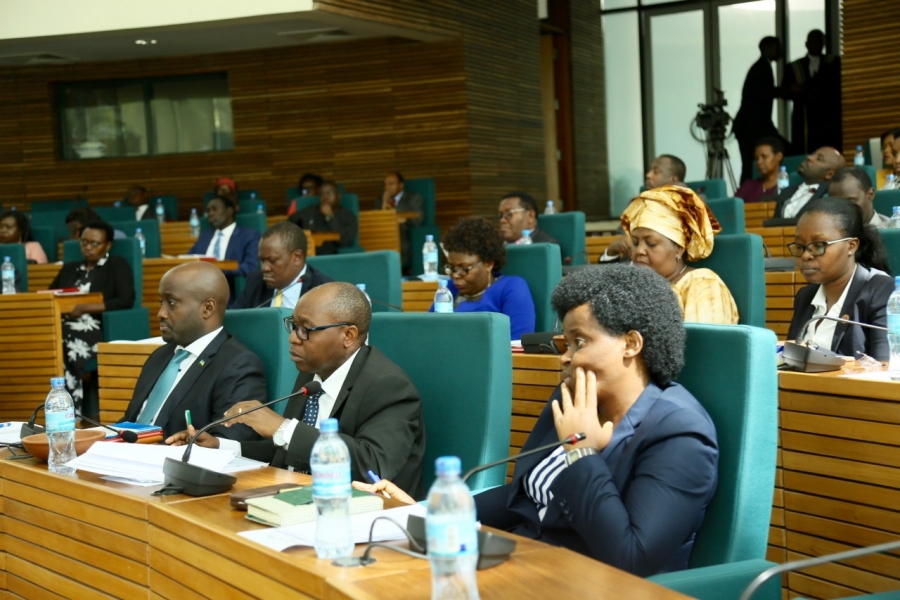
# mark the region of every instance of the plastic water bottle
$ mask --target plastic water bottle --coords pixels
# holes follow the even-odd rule
[[[426,240],[423,246],[422,252],[423,260],[424,274],[422,279],[426,281],[436,281],[438,277],[437,269],[438,265],[438,251],[437,246],[432,235],[426,235]]]
[[[139,242],[142,258],[146,258],[146,239],[142,232],[142,228],[136,228],[134,238]]]
[[[436,460],[437,479],[428,493],[426,523],[427,550],[432,572],[432,600],[466,599],[471,600],[479,599],[476,577],[476,567],[478,556],[478,541],[474,500],[466,484],[460,480],[461,463],[458,457],[441,457]]]
[[[259,214],[265,215],[266,213],[263,203],[262,205],[261,203],[257,205],[256,213]]]
[[[895,277],[895,290],[889,298],[887,305],[887,327],[888,331],[887,335],[890,349],[890,355],[888,367],[890,379],[896,381],[900,381],[900,276]]]
[[[351,484],[351,468],[349,452],[345,443],[337,434],[338,428],[338,420],[333,418],[322,420],[320,426],[320,436],[312,448],[310,463],[313,482],[313,498],[318,512],[315,539],[315,548],[318,558],[335,559],[350,556],[354,549],[354,542],[350,514]]]
[[[516,241],[516,245],[529,245],[534,243],[531,237],[531,230],[523,229],[522,232],[522,237]]]
[[[894,206],[892,214],[888,224],[888,228],[893,229],[900,229],[900,206]]]
[[[860,167],[865,165],[865,156],[863,152],[863,148],[860,144],[856,148],[856,152],[854,156],[854,166]]]
[[[372,304],[371,298],[368,294],[366,290],[366,284],[364,283],[359,283],[355,286],[361,291],[362,291],[371,306]]]
[[[779,194],[785,189],[790,186],[790,179],[789,175],[785,166],[782,166],[779,168],[779,172],[777,180],[777,190]]]
[[[49,450],[48,465],[51,472],[69,475],[74,474],[74,468],[63,466],[76,457],[74,444],[75,438],[75,422],[74,403],[72,398],[65,388],[65,378],[61,377],[51,378],[51,390],[46,399],[45,406],[46,431],[49,442]]]
[[[897,184],[895,174],[891,173],[887,175],[885,184],[881,189],[882,191],[889,190],[897,189]]]
[[[158,198],[156,202],[155,210],[157,221],[162,224],[166,222],[165,208],[163,204],[162,199]]]
[[[545,209],[543,214],[548,215],[552,215],[557,214],[555,207],[554,200],[547,200]]]
[[[0,268],[0,275],[2,275],[2,295],[14,294],[16,293],[15,284],[15,268],[11,261],[10,257],[6,256]]]
[[[190,229],[191,237],[195,239],[199,237],[200,233],[200,220],[196,208],[191,208],[191,214],[189,220]]]
[[[454,305],[452,293],[447,287],[448,283],[444,278],[439,281],[439,286],[434,298],[434,313],[454,313]]]

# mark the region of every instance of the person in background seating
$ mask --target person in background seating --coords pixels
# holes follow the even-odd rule
[[[510,192],[502,197],[498,210],[499,230],[506,244],[516,244],[523,238],[523,230],[529,230],[532,243],[550,243],[559,244],[558,240],[538,227],[538,218],[539,210],[536,202],[529,194],[522,192]]]
[[[420,225],[424,219],[424,200],[420,194],[405,190],[405,180],[400,172],[390,172],[384,177],[382,197],[376,202],[376,209],[393,209],[399,212],[415,212],[416,216],[405,220],[400,226],[401,250],[401,263],[405,270],[410,264],[410,236],[411,228]]]
[[[0,212],[0,244],[24,244],[26,260],[31,263],[44,264],[48,262],[47,256],[40,243],[34,240],[29,219],[23,212],[11,210]]]
[[[865,170],[858,167],[845,167],[838,170],[832,178],[828,187],[828,197],[834,197],[843,198],[859,206],[862,211],[864,224],[873,226],[877,229],[884,229],[888,227],[890,217],[877,213],[874,208],[873,201],[875,193],[870,177]]]
[[[735,197],[741,198],[745,203],[774,200],[778,194],[778,189],[777,185],[779,172],[784,153],[784,147],[781,141],[775,137],[759,139],[754,150],[754,158],[760,174],[759,179],[746,179],[735,193]]]
[[[312,173],[305,173],[300,178],[298,182],[298,189],[301,198],[306,197],[318,197],[320,194],[320,189],[323,183],[323,178]],[[288,208],[287,215],[289,217],[297,211],[297,198],[295,198],[290,201]]]
[[[778,196],[773,219],[764,222],[764,226],[787,225],[784,221],[799,218],[810,201],[822,197],[827,193],[828,183],[836,171],[846,165],[845,160],[838,150],[832,147],[822,147],[807,156],[798,168],[798,172],[803,180],[802,184],[792,185],[784,189]]]
[[[327,241],[316,247],[316,255],[337,254],[339,249],[352,246],[358,234],[358,221],[353,212],[340,204],[340,193],[336,182],[330,180],[323,182],[320,191],[319,203],[307,207],[291,215],[289,220],[307,230],[315,232],[334,232],[340,234],[340,239],[336,241]]]

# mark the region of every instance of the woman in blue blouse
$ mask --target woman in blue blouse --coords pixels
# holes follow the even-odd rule
[[[453,280],[447,285],[454,297],[454,312],[499,312],[510,317],[511,339],[518,340],[523,334],[535,332],[535,318],[534,304],[528,285],[520,276],[503,275],[501,271],[506,262],[506,252],[503,240],[493,223],[479,218],[469,218],[460,221],[442,236],[442,245],[446,254],[445,271]]]

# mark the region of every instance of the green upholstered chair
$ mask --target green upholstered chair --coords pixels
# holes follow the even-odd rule
[[[585,224],[585,213],[578,211],[572,211],[551,215],[538,215],[538,227],[559,240],[562,261],[563,265],[582,265],[587,263]]]
[[[340,203],[340,205],[350,210],[358,217],[359,215],[359,199],[357,194],[350,193],[344,194],[342,192]],[[303,197],[296,197],[296,210],[299,211],[311,205],[319,204],[319,196],[305,196]]]
[[[757,327],[765,327],[766,312],[765,283],[765,271],[762,239],[758,234],[716,235],[714,249],[708,258],[690,265],[699,268],[708,268],[715,272],[724,282],[733,296],[739,312],[739,324],[750,325]]]
[[[720,453],[718,486],[697,535],[688,570],[650,577],[655,582],[678,589],[690,590],[690,594],[703,599],[736,598],[749,580],[767,567],[762,564],[766,553],[776,470],[778,401],[775,347],[776,338],[773,332],[758,327],[713,325],[688,323],[686,329],[685,365],[678,379],[703,405],[715,424]],[[722,594],[725,586],[733,586],[734,593]]]
[[[900,275],[900,229],[883,229],[879,231],[888,254],[888,262],[893,275]]]
[[[161,255],[161,248],[160,225],[158,221],[154,219],[150,219],[138,221],[133,220],[126,222],[118,222],[114,224],[115,229],[122,231],[128,238],[134,238],[137,230],[140,228],[145,238],[146,246],[145,258],[159,258]]]
[[[757,576],[777,564],[763,559],[752,559],[729,564],[689,569],[688,570],[650,577],[650,580],[693,598],[701,600],[738,600],[741,593]],[[753,600],[781,600],[781,580],[773,577],[754,595]]]
[[[32,225],[31,229],[34,240],[40,243],[45,252],[50,263],[58,261],[58,246],[59,236],[57,226],[42,226]]]
[[[375,313],[372,320],[369,341],[405,371],[416,386],[422,399],[427,440],[423,474],[426,489],[433,483],[435,458],[445,455],[460,456],[464,470],[507,456],[509,449],[509,431],[511,419],[512,374],[509,317],[498,313],[470,313],[448,314],[420,313]],[[505,484],[506,468],[498,467],[476,474],[468,483],[473,490]],[[427,347],[410,340],[428,340]]]
[[[178,201],[176,195],[154,195],[149,201],[149,209],[154,211],[158,200],[162,200],[167,221],[174,221],[178,220]]]
[[[257,190],[254,189],[238,190],[238,201],[241,203],[245,201],[252,202],[257,200],[260,196]],[[215,195],[215,192],[205,192],[203,199],[204,208]]]
[[[409,232],[410,248],[410,271],[412,275],[419,275],[425,272],[422,260],[421,249],[425,242],[425,235],[433,235],[436,243],[440,241],[440,229],[436,224],[436,202],[435,183],[433,178],[421,178],[419,179],[407,179],[404,183],[404,189],[421,195],[423,199],[424,218],[420,225],[410,228]]]
[[[267,205],[267,201],[260,197],[257,197],[252,199],[249,198],[241,200],[238,214],[256,213],[261,204],[263,208],[263,214],[268,215]]]
[[[244,228],[251,229],[256,229],[261,234],[263,234],[267,228],[267,219],[265,214],[259,214],[255,212],[249,213],[240,213],[235,216],[235,220],[238,225]]]
[[[30,203],[30,213],[56,212],[68,212],[77,207],[88,205],[88,201],[84,199],[80,199],[43,200],[35,200]]]
[[[424,218],[421,225],[435,225],[436,213],[436,198],[435,183],[433,178],[421,178],[419,179],[406,179],[404,183],[404,190],[413,193],[417,193],[421,195],[423,199]]]
[[[889,217],[892,215],[894,206],[900,206],[900,189],[893,190],[876,191],[873,201],[873,204],[875,211]]]
[[[125,205],[121,206],[110,206],[94,207],[94,210],[101,219],[109,223],[117,223],[135,221],[135,210],[130,206]],[[154,207],[152,205],[147,208],[152,211]]]
[[[27,213],[30,217],[32,227],[51,227],[58,231],[67,231],[65,220],[70,211],[68,210],[45,210],[43,211]]]
[[[265,368],[268,396],[267,400],[273,400],[291,393],[299,371],[289,357],[289,336],[283,326],[283,318],[292,314],[292,310],[287,308],[258,308],[256,309],[228,310],[225,315],[224,324],[225,328],[260,358]],[[283,414],[287,401],[272,406],[279,414]]]
[[[368,294],[373,302],[373,312],[380,312],[401,310],[402,297],[400,258],[398,252],[384,250],[357,254],[316,256],[309,257],[307,262],[335,280],[354,284],[365,283]]]
[[[687,182],[685,182],[688,187],[695,191],[698,195],[702,194],[708,199],[724,198],[728,196],[727,187],[724,179],[718,178],[710,179]]]
[[[0,244],[0,264],[7,255],[15,268],[16,288],[17,292],[28,292],[28,278],[27,263],[24,244]]]
[[[508,275],[517,275],[526,280],[534,300],[536,317],[535,332],[548,332],[553,330],[557,318],[550,304],[550,297],[555,287],[562,277],[562,271],[560,247],[555,244],[542,243],[540,244],[507,246],[507,263],[502,272]]]
[[[744,203],[741,199],[733,197],[723,198],[711,199],[706,202],[708,206],[722,227],[722,235],[745,233],[745,218]]]

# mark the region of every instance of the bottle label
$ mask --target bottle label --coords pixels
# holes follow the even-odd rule
[[[313,482],[313,496],[319,498],[330,498],[349,497],[351,494],[351,485],[350,468],[349,463],[337,463],[335,464],[329,464],[312,466],[311,471]]]
[[[453,304],[450,302],[434,302],[434,313],[453,313]]]
[[[435,251],[423,253],[423,262],[428,263],[430,262],[435,264],[438,260],[438,255],[436,249]]]
[[[46,428],[46,433],[60,433],[75,430],[75,422],[74,409],[63,412],[50,412],[45,414]]]
[[[887,328],[889,333],[900,333],[900,314],[888,314],[887,317]]]
[[[429,556],[434,556],[450,558],[474,554],[478,552],[477,527],[474,515],[459,515],[449,514],[433,515],[429,514],[426,519],[427,547]]]
[[[3,269],[2,272],[2,279],[5,280],[14,281],[15,275],[15,273],[13,269]]]

